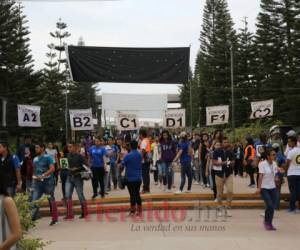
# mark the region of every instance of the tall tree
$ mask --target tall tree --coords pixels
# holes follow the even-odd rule
[[[8,1],[1,1],[0,4],[0,79],[0,88],[1,96],[7,97],[8,103],[7,121],[9,131],[13,136],[21,132],[17,125],[17,104],[34,104],[37,99],[37,88],[39,84],[39,72],[33,74],[33,61],[29,45],[30,40],[28,36],[30,32],[26,24],[26,17],[23,13],[23,6],[19,3],[12,0]]]
[[[254,92],[255,88],[253,64],[255,58],[254,41],[254,34],[249,31],[247,17],[243,19],[244,27],[239,30],[238,39],[238,43],[237,48],[234,59],[236,63],[235,72],[235,85],[234,83],[235,91],[235,107],[236,125],[244,124],[248,120],[250,112],[250,102],[255,96]]]
[[[203,21],[200,37],[200,50],[197,57],[197,62],[195,72],[195,78],[198,82],[200,90],[198,94],[202,101],[198,103],[201,105],[201,109],[204,110],[206,106],[230,104],[231,94],[230,89],[231,83],[230,72],[230,49],[236,50],[237,44],[237,38],[236,33],[233,27],[233,22],[228,9],[228,5],[226,0],[207,0],[204,10]]]

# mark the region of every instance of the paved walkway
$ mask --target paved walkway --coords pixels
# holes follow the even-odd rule
[[[284,211],[277,212],[274,221],[274,225],[279,229],[276,231],[265,231],[262,226],[261,210],[232,210],[233,217],[225,220],[221,219],[215,220],[212,216],[209,222],[199,218],[196,211],[188,211],[187,216],[182,222],[174,222],[172,218],[167,222],[159,222],[155,218],[151,221],[135,222],[128,218],[124,221],[120,221],[120,214],[114,214],[118,221],[114,222],[110,222],[103,218],[102,221],[98,221],[96,215],[92,216],[89,222],[76,219],[70,222],[63,221],[53,227],[48,227],[49,218],[42,219],[31,234],[53,242],[44,249],[47,250],[128,250],[178,250],[200,250],[198,249],[211,250],[219,249],[226,250],[280,250],[284,249],[295,250],[299,250],[300,240],[299,234],[300,230],[300,214],[289,214]]]
[[[234,193],[255,193],[256,189],[248,187],[249,182],[249,177],[245,178],[243,178],[236,176],[238,177],[234,177]],[[192,187],[192,192],[195,193],[212,193],[212,190],[209,188],[204,188],[201,186],[194,183]],[[84,185],[84,192],[87,199],[90,199],[92,195],[92,186],[90,181],[86,181]],[[151,193],[154,194],[163,193],[163,187],[158,186],[154,185],[153,177],[151,174]],[[110,192],[108,197],[119,196],[128,196],[128,192],[126,188],[125,190],[113,190]],[[61,183],[58,183],[58,186],[57,186],[55,195],[57,200],[60,200],[62,196],[61,191]],[[175,177],[175,185],[177,187],[172,190],[175,191],[179,188],[180,182],[180,174],[176,172]],[[288,193],[288,189],[287,182],[283,185],[282,189],[282,193]],[[76,192],[74,190],[74,199],[78,199]],[[186,184],[184,188],[186,189],[187,187],[187,181],[186,179]]]

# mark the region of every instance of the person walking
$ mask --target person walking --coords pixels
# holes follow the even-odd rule
[[[33,190],[32,197],[32,202],[39,200],[43,194],[50,196],[48,198],[52,220],[50,223],[50,226],[54,225],[58,223],[58,213],[54,195],[55,187],[54,170],[55,172],[54,162],[50,156],[45,154],[45,145],[41,143],[35,146],[36,156],[33,161],[33,165],[34,169],[33,174],[33,181],[32,186]],[[32,218],[34,221],[38,219],[39,215],[39,207],[34,203],[33,208]]]
[[[151,146],[149,138],[147,136],[147,132],[145,129],[141,129],[139,132],[139,137],[141,142],[140,145],[140,151],[142,155],[143,160],[142,163],[142,170],[143,188],[142,193],[150,193],[150,165],[152,160],[151,151]]]
[[[254,188],[256,187],[255,182],[254,174],[255,172],[255,167],[254,162],[256,154],[255,151],[253,138],[249,136],[246,139],[247,143],[244,154],[244,165],[248,174],[250,178],[250,184],[247,186]]]
[[[105,160],[104,158],[106,154],[106,151],[104,145],[104,140],[103,140],[99,137],[98,136],[95,140],[95,145],[91,147],[90,147],[88,155],[89,162],[89,166],[91,166],[91,168],[93,175],[92,182],[93,190],[93,194],[92,199],[95,199],[98,195],[98,189],[100,183],[100,194],[103,199],[105,196],[105,184],[104,180],[105,174],[105,170],[104,166]]]
[[[123,161],[122,164],[125,168],[125,175],[127,179],[127,186],[130,197],[130,216],[135,216],[133,215],[141,216],[142,212],[142,201],[140,195],[140,188],[142,181],[142,158],[143,160],[141,153],[137,150],[138,146],[138,142],[134,140],[130,142],[130,152],[125,156]]]
[[[163,130],[161,138],[160,140],[161,156],[161,163],[160,165],[162,174],[164,189],[164,191],[170,192],[172,191],[173,177],[173,172],[174,172],[172,163],[176,156],[176,146],[169,133],[167,130]]]
[[[0,142],[0,175],[4,175],[7,182],[7,190],[8,194],[12,197],[14,197],[17,190],[18,192],[22,191],[22,184],[21,175],[20,171],[21,165],[17,156],[11,154],[7,143],[5,142]]]
[[[181,194],[185,185],[186,179],[186,175],[188,179],[188,185],[186,193],[190,193],[191,192],[192,182],[192,166],[191,166],[193,151],[191,146],[191,142],[188,139],[187,133],[183,131],[180,135],[181,141],[179,144],[179,150],[174,160],[173,161],[175,164],[180,158],[181,170],[181,182],[179,190],[174,193],[177,194]]]
[[[265,209],[264,226],[266,230],[277,230],[273,225],[274,210],[276,206],[277,196],[276,186],[275,181],[276,175],[279,170],[276,163],[276,154],[274,150],[268,149],[265,154],[266,154],[266,159],[261,161],[258,166],[259,168],[259,173],[258,186],[257,193],[260,193],[262,198],[265,203]]]
[[[78,152],[78,146],[74,142],[70,142],[68,145],[68,151],[69,151],[67,159],[68,159],[68,174],[66,184],[66,188],[67,210],[67,214],[65,218],[65,219],[70,220],[74,219],[74,216],[72,206],[72,197],[74,189],[75,188],[77,194],[81,205],[81,212],[80,219],[89,217],[88,216],[88,209],[86,200],[84,195],[83,188],[83,180],[82,180],[80,172],[85,170],[84,165],[85,161],[83,156]]]

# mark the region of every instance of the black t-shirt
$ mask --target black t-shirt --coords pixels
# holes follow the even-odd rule
[[[234,154],[232,150],[230,150],[216,149],[213,154],[213,159],[215,160],[219,160],[217,159],[221,158],[222,162],[227,161],[229,161],[228,160],[232,162],[234,159]],[[233,167],[232,169],[233,164],[227,165],[228,164],[223,164],[222,166],[222,170],[214,170],[215,174],[220,177],[223,178],[225,175],[225,177],[229,177],[233,172]]]
[[[77,174],[84,169],[83,167],[84,163],[84,159],[82,155],[77,153],[68,153],[67,159],[68,157],[69,168],[71,171],[69,171],[69,173],[75,175]],[[79,169],[74,171],[71,170],[74,169]]]

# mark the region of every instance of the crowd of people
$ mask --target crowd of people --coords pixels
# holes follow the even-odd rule
[[[264,224],[266,230],[277,230],[273,225],[274,210],[280,209],[280,196],[282,184],[287,180],[290,193],[288,212],[296,212],[296,202],[300,200],[300,137],[294,130],[287,133],[287,144],[286,146],[278,127],[274,126],[268,133],[262,132],[257,140],[250,135],[245,138],[246,145],[241,141],[231,142],[220,129],[211,133],[171,133],[167,130],[151,133],[145,129],[140,129],[137,136],[132,136],[128,133],[118,135],[114,137],[107,134],[103,137],[86,137],[78,143],[68,142],[61,150],[53,143],[49,141],[46,147],[43,143],[33,144],[31,136],[26,136],[15,154],[10,152],[8,143],[0,140],[0,171],[1,181],[0,185],[1,195],[14,197],[17,192],[27,192],[33,205],[32,220],[40,219],[39,208],[34,201],[39,200],[44,194],[48,197],[52,219],[50,225],[55,225],[58,221],[58,214],[55,193],[57,186],[61,186],[63,201],[66,207],[66,220],[74,219],[72,196],[75,188],[81,207],[81,214],[79,218],[86,218],[89,214],[84,188],[84,181],[91,180],[93,191],[92,200],[99,196],[103,198],[114,190],[127,188],[130,196],[130,216],[139,216],[142,212],[142,200],[140,194],[146,194],[151,192],[150,188],[155,185],[160,187],[162,192],[179,194],[191,192],[193,185],[200,185],[206,189],[211,189],[218,207],[221,209],[224,190],[226,187],[226,217],[232,217],[230,209],[233,196],[233,184],[235,178],[249,178],[249,188],[256,188],[256,192],[260,194],[266,205]],[[180,172],[180,185],[176,191],[174,180],[176,171]],[[153,186],[151,182],[151,175],[153,175]]]

